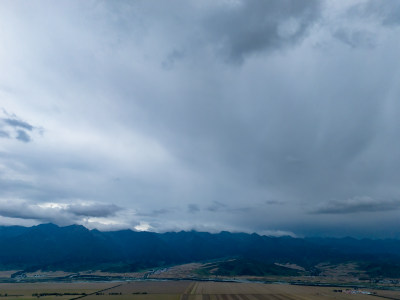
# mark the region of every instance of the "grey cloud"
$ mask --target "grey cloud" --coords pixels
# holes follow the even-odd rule
[[[34,211],[30,209],[30,207],[25,204],[11,205],[6,205],[2,204],[0,207],[0,215],[6,217],[14,218],[31,219],[35,219],[39,218],[39,219],[43,218],[43,215],[38,214],[37,211]]]
[[[9,133],[3,130],[0,130],[0,138],[10,138],[10,137]]]
[[[174,66],[176,62],[184,58],[184,53],[183,51],[179,51],[175,49],[171,53],[170,52],[162,63],[162,67],[167,70],[171,70]]]
[[[266,204],[271,205],[282,205],[286,204],[282,201],[274,200],[269,200],[265,201]]]
[[[363,197],[358,196],[346,200],[338,201],[331,201],[322,205],[312,213],[323,214],[350,214],[364,212],[379,212],[392,210],[396,210],[400,209],[400,200],[382,200],[374,199],[370,197],[363,196]]]
[[[227,204],[226,205],[226,200],[225,202],[219,201],[213,201],[212,205],[208,206],[206,209],[207,211],[217,213],[227,213],[235,215],[246,212],[250,212],[254,211],[255,208],[250,206],[239,206],[239,207]]]
[[[313,0],[309,1],[303,0],[274,0],[270,1],[256,0],[250,1],[238,1],[230,7],[223,7],[219,9],[206,20],[206,25],[212,38],[213,43],[219,47],[223,53],[227,55],[228,60],[238,62],[242,62],[245,57],[251,54],[263,51],[267,51],[281,48],[281,47],[294,44],[302,39],[311,25],[314,24],[319,16],[321,2]]]
[[[2,109],[3,114],[7,116],[6,118],[0,118],[0,137],[7,138],[14,138],[22,142],[28,143],[32,140],[31,135],[26,132],[32,132],[37,129],[32,125],[24,121],[19,120],[14,114],[9,114],[6,110]],[[42,129],[38,129],[40,133],[42,133]]]
[[[31,204],[26,202],[15,202],[11,201],[8,203],[2,203],[0,206],[0,216],[11,218],[32,220],[36,220],[42,222],[52,222],[61,225],[70,224],[75,221],[58,210],[59,209],[45,208],[41,207],[35,204]]]
[[[217,212],[223,210],[227,210],[227,205],[218,201],[213,201],[212,205],[208,206],[207,209],[209,211],[213,212]]]
[[[160,209],[152,210],[148,212],[140,212],[140,210],[137,214],[138,216],[149,217],[155,217],[164,215],[172,212],[172,209],[162,208]]]
[[[24,131],[22,130],[17,130],[17,135],[16,139],[21,140],[19,141],[25,142],[27,143],[31,141],[31,137]]]
[[[355,15],[360,16],[366,18],[372,18],[376,19],[382,23],[382,25],[389,26],[396,26],[400,25],[400,5],[399,1],[395,0],[391,0],[379,1],[370,0],[354,6],[349,12],[350,15]]]
[[[372,32],[369,32],[365,30],[355,30],[353,31],[348,29],[348,30],[347,30],[343,28],[336,30],[333,34],[334,38],[335,37],[352,48],[359,47],[371,48],[375,46],[375,42],[374,37]]]
[[[0,156],[0,193],[2,197],[13,196],[27,199],[26,208],[9,209],[3,213],[42,220],[51,215],[77,222],[91,215],[112,216],[112,208],[86,211],[81,207],[45,211],[33,203],[66,199],[94,199],[102,203],[110,203],[139,212],[136,216],[161,231],[167,228],[257,231],[282,230],[298,234],[339,232],[346,226],[349,232],[367,233],[379,223],[388,228],[398,220],[398,211],[385,218],[397,206],[386,201],[355,200],[321,204],[319,199],[352,199],[354,195],[368,195],[373,199],[400,199],[400,158],[397,151],[400,147],[398,33],[381,24],[389,13],[338,16],[324,6],[325,1],[106,1],[84,2],[71,0],[48,4],[46,18],[40,2],[26,9],[16,1],[9,2],[11,14],[0,13],[0,24],[7,34],[3,36],[5,49],[0,59],[11,71],[0,77],[0,83],[11,87],[8,97],[13,108],[37,124],[45,117],[52,130],[32,147],[2,140]],[[6,123],[3,117],[0,128],[14,139],[20,129],[35,139],[37,129],[16,122]],[[371,47],[370,33],[379,32],[377,47]],[[30,74],[35,69],[40,76],[19,77],[12,74]],[[132,216],[128,215],[120,218],[125,227]],[[17,116],[6,114],[7,119],[20,120]],[[317,44],[328,44],[329,48],[316,48]],[[396,12],[397,3],[388,1],[393,7]],[[239,63],[233,67],[223,61]],[[114,213],[119,218],[125,209]],[[374,209],[375,214],[360,214]],[[116,175],[124,180],[112,180]]]
[[[152,213],[154,215],[163,215],[170,212],[172,210],[168,209],[156,209],[158,210],[153,210]]]
[[[86,205],[78,204],[72,204],[74,205],[69,205],[65,210],[68,212],[73,214],[77,216],[98,217],[107,217],[114,216],[117,212],[122,210],[123,209],[117,206],[118,205],[110,204],[84,204]]]
[[[26,201],[14,200],[8,200],[10,201],[0,203],[0,216],[17,219],[34,220],[42,222],[51,222],[60,225],[75,223],[79,223],[81,224],[85,222],[86,218],[106,218],[115,217],[117,213],[122,211],[122,208],[112,204],[92,203],[81,204],[77,203],[73,204],[41,203],[30,203]]]
[[[200,211],[200,207],[199,209],[198,205],[194,204],[189,204],[188,207],[188,212],[191,213],[196,213]]]
[[[13,127],[21,128],[31,131],[35,128],[33,126],[26,122],[15,119],[7,118],[6,118],[2,120],[7,124]]]

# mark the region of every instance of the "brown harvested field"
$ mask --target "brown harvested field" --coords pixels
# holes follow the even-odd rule
[[[113,293],[132,294],[137,293],[141,293],[145,292],[149,294],[184,294],[193,282],[190,281],[131,281],[133,282],[128,282],[118,287],[111,289],[106,292]]]
[[[81,293],[91,294],[78,299],[82,300],[197,300],[291,300],[346,299],[350,300],[355,299],[361,300],[392,299],[400,299],[400,292],[392,291],[375,291],[378,295],[350,294],[334,292],[335,289],[346,290],[342,288],[302,286],[279,284],[245,283],[225,282],[168,281],[134,281],[132,282],[113,282],[93,283],[89,282],[75,283],[24,283],[0,284],[0,300],[68,300],[77,297],[73,295],[53,296],[41,296],[40,299],[32,296],[33,293]],[[99,294],[95,294],[96,291],[105,290]]]
[[[4,291],[8,291],[12,292],[17,291],[29,291],[54,292],[69,292],[74,291],[85,292],[87,293],[111,287],[117,284],[114,282],[74,282],[70,283],[56,282],[49,282],[43,283],[37,282],[39,283],[0,283],[0,293],[4,295]]]
[[[190,292],[190,290],[194,283],[190,281],[132,281],[134,282],[129,282],[115,288],[108,290],[102,295],[92,295],[84,298],[83,300],[158,300],[156,299],[165,300],[180,300],[185,294]]]
[[[203,294],[203,299],[216,300],[281,300],[285,299],[292,300],[300,300],[307,299],[311,300],[324,299],[375,299],[379,299],[377,297],[370,295],[363,295],[359,294],[355,295],[350,295],[342,293],[337,293],[333,292],[334,288],[320,287],[296,286],[291,285],[275,284],[247,283],[230,283],[208,282],[202,282],[198,284],[195,294]],[[193,299],[189,296],[188,300],[192,300]]]
[[[66,300],[78,296],[72,295],[68,295],[58,296],[54,295],[50,296],[43,296],[39,298],[31,294],[52,293],[57,293],[62,294],[66,293],[73,294],[79,294],[84,293],[88,294],[107,288],[117,285],[113,282],[91,283],[56,283],[48,282],[46,283],[0,283],[0,288],[1,300],[30,300],[34,299],[51,300]]]
[[[122,295],[106,295],[100,296],[92,295],[81,299],[84,300],[159,300],[180,300],[182,296],[181,294],[124,294]]]
[[[379,296],[387,297],[387,299],[393,299],[400,300],[400,291],[381,290],[377,292]],[[385,298],[380,298],[383,299]]]
[[[110,292],[121,292],[123,295],[106,295],[108,300],[147,299],[164,299],[199,300],[281,300],[285,299],[292,300],[303,300],[307,299],[311,300],[324,299],[357,299],[361,300],[366,299],[379,299],[378,297],[371,295],[338,293],[333,291],[336,288],[328,287],[321,287],[301,286],[278,284],[246,283],[224,282],[201,282],[179,281],[145,282],[131,282],[110,290]],[[96,296],[90,296],[85,300],[95,300]],[[145,291],[147,295],[138,295],[133,293],[140,293]],[[386,291],[390,294],[395,294],[400,295],[400,293]],[[379,290],[378,294],[383,296]]]

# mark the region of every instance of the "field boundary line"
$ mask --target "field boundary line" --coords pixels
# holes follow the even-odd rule
[[[198,282],[195,282],[195,283],[192,288],[190,292],[190,294],[195,294],[198,286]]]
[[[97,291],[84,295],[83,295],[76,297],[68,299],[70,300],[75,300],[80,299],[91,295],[95,295],[93,294],[104,292],[104,291],[112,289],[120,286],[124,284],[120,284],[107,288]]]

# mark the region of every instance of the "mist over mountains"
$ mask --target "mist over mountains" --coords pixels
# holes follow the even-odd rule
[[[199,261],[205,261],[228,258],[243,258],[265,263],[296,263],[308,269],[320,262],[338,263],[352,261],[391,263],[396,264],[400,262],[400,240],[382,240],[343,238],[303,238],[262,236],[254,234],[221,232],[217,234],[203,232],[189,231],[158,233],[127,230],[104,232],[95,229],[90,230],[80,225],[74,225],[62,227],[52,224],[44,224],[32,227],[12,226],[0,226],[0,238],[2,242],[0,249],[0,265],[1,269],[48,270],[85,270],[89,269],[111,271],[134,271],[149,267],[162,266]]]

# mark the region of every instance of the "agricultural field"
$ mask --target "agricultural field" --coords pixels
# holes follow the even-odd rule
[[[0,283],[0,300],[39,300],[37,299],[46,300],[67,300],[97,292],[97,291],[106,289],[118,285],[114,282],[99,282],[93,283],[89,282],[81,283],[77,282],[71,283],[45,282],[47,283]]]
[[[14,283],[0,284],[0,300],[118,300],[237,300],[306,300],[329,299],[353,299],[364,300],[385,299],[400,300],[400,291],[358,290],[330,287],[298,286],[297,285],[227,282],[197,281],[149,281],[111,282],[85,282],[63,283]]]

